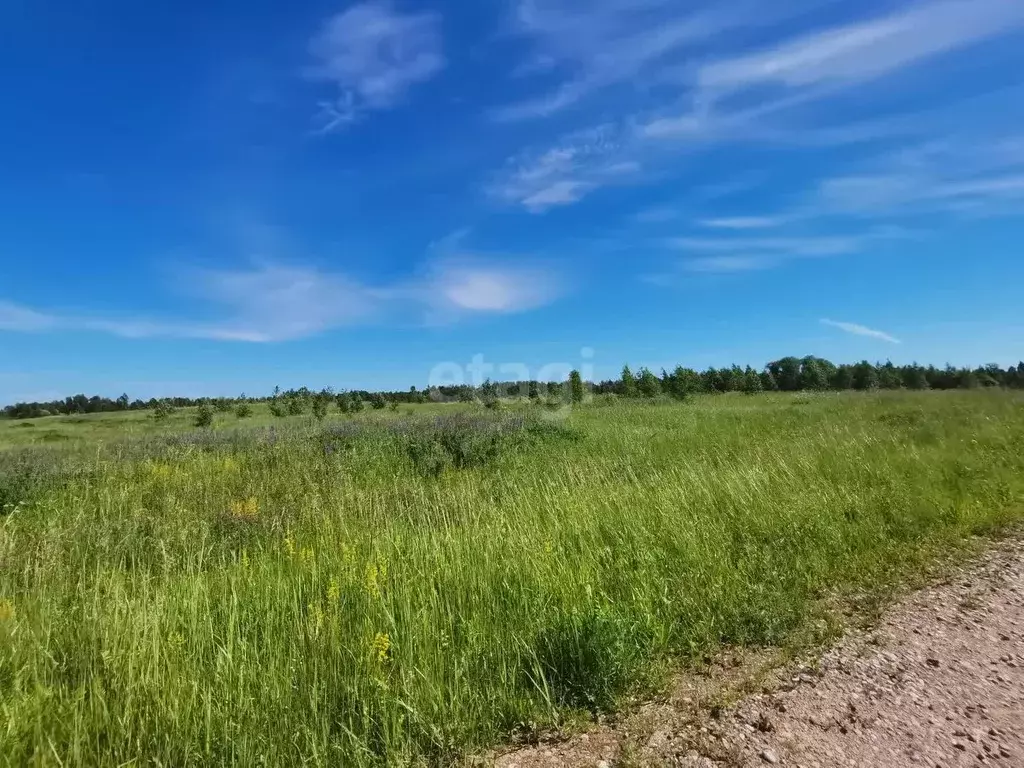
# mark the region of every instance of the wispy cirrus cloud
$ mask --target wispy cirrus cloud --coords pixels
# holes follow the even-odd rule
[[[742,17],[707,11],[680,14],[678,4],[668,0],[600,0],[583,4],[567,0],[519,0],[514,7],[512,32],[532,43],[531,57],[514,69],[517,77],[540,76],[559,79],[558,84],[534,97],[500,107],[492,111],[492,117],[502,122],[547,116],[576,104],[595,91],[608,86],[629,81],[661,61],[672,62],[687,47],[740,22]]]
[[[737,230],[755,230],[775,228],[783,225],[789,220],[783,216],[746,216],[742,217],[727,217],[703,219],[698,222],[701,226],[714,229]]]
[[[867,327],[861,324],[836,321],[828,319],[822,319],[820,324],[836,328],[850,334],[877,339],[892,344],[901,344],[900,340],[885,332]]]
[[[445,62],[443,52],[440,15],[432,12],[402,14],[387,0],[372,0],[351,7],[329,19],[309,43],[309,52],[312,60],[306,71],[307,78],[332,83],[337,89],[336,95],[320,104],[319,131],[329,133],[351,122],[362,112],[391,108],[399,103],[410,88],[431,79],[443,69]]]
[[[400,318],[450,322],[469,315],[510,314],[535,309],[556,300],[567,288],[559,272],[545,262],[502,259],[473,254],[453,253],[436,257],[418,277],[381,284],[368,284],[341,273],[311,267],[268,263],[244,270],[188,270],[187,281],[191,295],[205,304],[213,320],[161,319],[114,316],[93,312],[46,310],[0,300],[0,331],[33,333],[52,332],[98,332],[126,338],[185,338],[254,343],[279,342],[305,338],[336,329]]]
[[[539,152],[524,152],[508,160],[503,169],[496,174],[487,188],[489,194],[500,201],[521,206],[534,213],[540,213],[551,208],[576,203],[596,188],[609,185],[629,183],[643,169],[639,161],[623,154],[625,148],[621,134],[612,125],[602,125],[594,128],[570,134],[551,147]]]
[[[696,80],[704,98],[713,99],[728,93],[757,86],[776,85],[791,88],[854,84],[877,78],[936,56],[1006,33],[1024,25],[1024,5],[1014,0],[943,0],[938,2],[920,3],[906,10],[864,22],[851,24],[813,33],[760,52],[710,63],[700,69]]]

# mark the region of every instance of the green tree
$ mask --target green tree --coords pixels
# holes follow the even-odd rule
[[[747,394],[756,394],[763,391],[763,386],[759,374],[748,366],[744,372],[743,376],[742,391]]]
[[[636,388],[643,397],[652,398],[657,397],[661,391],[661,387],[660,382],[657,376],[651,372],[647,367],[641,369],[636,381]]]
[[[214,421],[214,411],[210,405],[204,402],[198,407],[194,421],[194,426],[201,428],[208,428],[212,426]]]
[[[768,369],[771,373],[781,391],[796,391],[800,389],[801,383],[801,363],[800,359],[790,356],[768,364]]]
[[[831,378],[830,384],[832,389],[840,391],[850,390],[854,388],[854,370],[852,366],[844,364],[837,367],[836,371]]]
[[[153,416],[156,421],[163,421],[170,417],[174,411],[174,407],[168,399],[161,399],[155,404]]]
[[[371,407],[375,410],[380,410],[386,407],[387,402],[381,393],[374,393],[369,396],[369,400]]]
[[[118,397],[116,402],[118,410],[128,410],[129,406],[130,399],[127,393],[123,393],[120,397]]]
[[[584,401],[586,394],[586,389],[583,381],[581,375],[578,370],[572,370],[569,375],[569,383],[570,401],[575,405],[579,405]]]
[[[243,399],[237,405],[235,409],[236,416],[241,419],[248,418],[252,415],[252,407],[247,401]]]
[[[330,401],[330,396],[321,394],[316,396],[312,399],[311,410],[313,416],[316,420],[321,421],[326,417]]]
[[[905,368],[902,376],[903,380],[903,384],[907,389],[914,390],[923,390],[930,389],[930,386],[926,371],[922,366],[915,364]]]
[[[358,413],[364,410],[365,405],[364,402],[358,393],[352,393],[350,404],[352,413]]]
[[[769,370],[766,369],[761,372],[759,376],[761,380],[763,391],[772,392],[778,391],[778,386],[774,376]]]
[[[831,364],[825,365],[826,362],[812,356],[801,359],[800,364],[799,388],[805,390],[819,391],[827,389],[829,385],[829,368]]]
[[[881,389],[900,389],[903,385],[902,377],[891,361],[887,361],[884,365],[878,368],[878,384]]]
[[[622,368],[621,381],[621,394],[626,397],[636,397],[638,392],[637,380],[627,364]]]
[[[874,365],[867,361],[863,361],[854,366],[854,389],[861,391],[865,391],[877,389],[879,385],[878,377],[878,373]]]

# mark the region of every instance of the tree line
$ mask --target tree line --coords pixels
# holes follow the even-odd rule
[[[708,368],[702,372],[681,366],[657,374],[644,367],[633,372],[627,364],[618,379],[586,383],[574,371],[567,382],[518,381],[442,386],[419,391],[414,385],[406,391],[330,390],[313,391],[305,387],[283,391],[278,388],[265,397],[199,398],[130,399],[126,393],[115,399],[81,394],[48,402],[22,402],[6,406],[1,413],[11,419],[121,411],[149,410],[165,415],[177,408],[201,406],[211,412],[235,410],[241,418],[251,413],[251,403],[267,403],[276,416],[294,415],[309,412],[321,417],[332,404],[345,413],[357,412],[366,407],[378,409],[433,400],[493,403],[504,398],[556,399],[563,398],[579,401],[583,391],[627,397],[656,397],[665,395],[681,399],[691,394],[857,390],[889,389],[934,390],[989,388],[1024,389],[1024,362],[1004,369],[995,363],[977,368],[943,367],[878,363],[835,364],[821,357],[783,357],[758,370],[749,367]]]

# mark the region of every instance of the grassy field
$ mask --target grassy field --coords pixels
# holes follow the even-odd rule
[[[5,506],[0,533],[0,760],[10,765],[443,765],[512,735],[613,709],[626,693],[652,690],[669,666],[698,660],[723,644],[778,644],[809,627],[828,627],[830,597],[879,594],[974,535],[995,533],[1024,514],[1024,401],[1018,393],[979,392],[721,396],[664,404],[629,402],[583,406],[560,419],[532,406],[495,413],[468,406],[427,406],[316,422],[222,415],[215,431],[196,435],[184,413],[159,426],[143,413],[0,423],[0,500]]]

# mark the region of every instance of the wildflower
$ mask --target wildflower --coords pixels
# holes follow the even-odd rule
[[[364,585],[366,592],[372,597],[379,597],[382,595],[384,583],[386,582],[388,571],[387,561],[381,561],[375,564],[369,564],[366,569]]]
[[[326,593],[326,598],[329,604],[333,605],[337,604],[340,599],[340,586],[336,578],[332,578],[329,583]]]
[[[248,498],[229,502],[229,514],[236,519],[241,520],[253,520],[258,516],[259,508],[258,500],[253,496]]]
[[[284,546],[286,554],[290,557],[294,557],[296,549],[295,545],[295,541],[290,533],[284,538]]]
[[[376,564],[371,564],[367,566],[364,583],[365,591],[372,597],[380,595],[379,574],[379,570]]]
[[[314,634],[318,634],[323,625],[324,614],[320,605],[311,602],[307,606],[307,612],[309,616],[309,622],[310,628]]]
[[[373,656],[376,662],[380,664],[385,664],[390,660],[391,648],[391,643],[389,635],[385,633],[378,632],[372,641],[371,648]]]
[[[544,546],[545,552],[549,555],[553,553],[554,549],[553,543],[551,540],[547,540]]]
[[[181,633],[176,631],[169,634],[167,641],[168,648],[171,652],[175,652],[179,651],[183,648],[185,640]]]
[[[300,561],[305,565],[309,565],[313,563],[315,559],[315,557],[313,549],[309,547],[303,547],[300,551]]]
[[[243,569],[248,569],[250,562],[247,550],[243,549],[241,557],[241,565]]]
[[[3,623],[11,621],[16,617],[16,611],[14,605],[10,600],[5,598],[6,599],[0,599],[0,623]]]
[[[344,542],[341,546],[342,557],[343,561],[347,564],[351,564],[354,559],[354,548]]]

